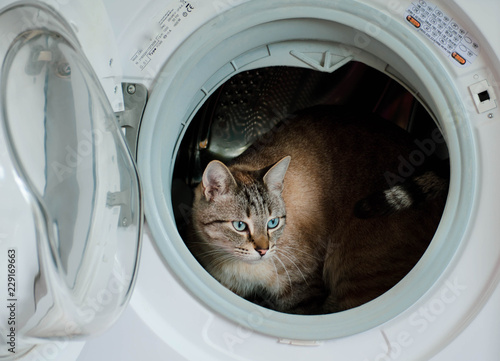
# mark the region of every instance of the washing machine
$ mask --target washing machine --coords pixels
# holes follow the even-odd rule
[[[500,200],[498,159],[500,128],[498,101],[500,78],[499,3],[494,0],[470,1],[406,0],[250,0],[150,0],[146,1],[88,0],[0,1],[1,86],[0,179],[1,360],[245,360],[302,359],[370,361],[409,360],[497,360],[500,353],[500,306],[500,244],[498,240]],[[305,316],[280,313],[249,302],[227,290],[203,269],[186,247],[179,230],[179,220],[188,217],[190,204],[179,200],[178,163],[197,164],[211,134],[212,153],[242,150],[250,138],[234,130],[231,148],[216,140],[215,123],[206,124],[199,118],[216,96],[231,96],[270,69],[284,69],[328,76],[326,83],[342,84],[341,94],[350,89],[349,106],[363,106],[365,99],[349,88],[362,68],[410,95],[445,138],[450,174],[448,199],[439,226],[427,250],[409,274],[385,294],[359,307],[334,314]],[[431,136],[421,139],[422,153],[439,142]],[[379,82],[367,82],[358,87],[368,93],[375,93]],[[186,143],[195,144],[199,152],[190,151]],[[281,115],[283,102],[272,109]]]

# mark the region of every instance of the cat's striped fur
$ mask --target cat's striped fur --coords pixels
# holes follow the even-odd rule
[[[245,298],[282,312],[312,314],[336,312],[361,305],[388,290],[410,271],[426,249],[439,222],[446,198],[447,182],[424,172],[404,185],[389,187],[384,182],[383,173],[397,170],[399,155],[408,156],[415,146],[406,132],[379,119],[347,115],[336,116],[333,108],[319,107],[299,114],[285,127],[279,126],[227,166],[217,161],[211,162],[205,170],[202,181],[196,189],[193,211],[193,235],[187,239],[188,246],[203,266],[226,287]],[[410,184],[419,184],[422,192],[434,181],[442,186],[427,189],[433,197],[425,197],[416,205],[409,190]],[[356,215],[360,200],[369,211],[363,218]],[[377,212],[377,201],[382,201],[381,212]]]

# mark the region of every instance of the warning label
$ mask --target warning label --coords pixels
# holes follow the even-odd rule
[[[166,42],[182,21],[187,18],[195,11],[195,7],[189,2],[185,0],[179,0],[178,4],[167,9],[158,16],[155,21],[161,30],[157,32],[153,38],[146,44],[144,48],[135,52],[130,59],[134,64],[142,70],[146,68],[160,47]]]

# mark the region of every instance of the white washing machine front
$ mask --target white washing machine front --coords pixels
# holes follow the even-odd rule
[[[175,1],[124,2],[98,1],[91,3],[55,1],[51,3],[70,26],[96,73],[114,110],[120,117],[129,110],[121,92],[121,82],[134,95],[142,86],[150,92],[136,145],[135,133],[126,129],[129,145],[137,148],[137,161],[143,186],[146,215],[151,232],[146,234],[142,250],[140,270],[129,308],[115,326],[102,336],[86,343],[73,344],[66,339],[42,344],[23,359],[28,360],[62,359],[95,360],[103,359],[244,360],[283,358],[297,360],[306,358],[331,359],[332,355],[349,360],[450,360],[465,355],[473,355],[481,345],[481,360],[495,360],[500,351],[497,344],[488,340],[499,331],[491,321],[498,313],[498,266],[500,247],[495,240],[500,195],[495,185],[500,176],[495,160],[500,114],[496,97],[499,92],[500,47],[494,40],[499,28],[491,15],[499,5],[492,2],[472,9],[470,4],[421,1],[262,1]],[[233,75],[249,70],[279,65],[306,68],[328,73],[351,61],[362,62],[397,80],[423,104],[436,121],[445,137],[450,156],[451,175],[449,196],[443,218],[430,246],[415,268],[395,287],[380,297],[358,308],[331,315],[303,316],[283,314],[260,307],[229,292],[209,275],[187,250],[175,224],[171,194],[174,163],[182,139],[196,112],[216,89]],[[92,7],[98,9],[98,28],[88,26]],[[96,29],[107,35],[96,42]],[[134,130],[139,126],[121,123]]]
[[[334,354],[352,360],[430,359],[460,334],[483,306],[497,285],[496,265],[499,251],[492,236],[486,236],[487,223],[494,228],[496,223],[489,220],[496,210],[494,184],[485,184],[499,173],[494,166],[486,166],[486,148],[495,146],[492,136],[495,132],[498,107],[496,103],[498,51],[488,34],[497,32],[494,26],[480,29],[462,8],[427,2],[382,3],[378,2],[273,2],[269,4],[253,1],[234,5],[230,9],[219,13],[182,42],[165,62],[148,104],[141,129],[138,162],[144,184],[147,218],[158,249],[169,268],[187,291],[201,302],[200,315],[188,329],[204,324],[201,337],[190,349],[211,354],[215,353],[217,358],[268,359],[273,353],[293,359],[308,357],[324,358]],[[325,72],[333,71],[351,59],[365,63],[397,79],[419,98],[436,120],[446,137],[451,163],[451,187],[446,209],[431,246],[421,260],[405,279],[384,295],[361,307],[338,314],[306,317],[280,314],[258,307],[230,293],[210,277],[190,255],[177,231],[171,197],[173,163],[180,141],[194,113],[217,87],[233,75],[247,70],[277,65],[306,67]],[[174,304],[165,307],[165,293],[160,306],[154,307],[153,296],[145,291],[143,299],[148,308],[157,310],[178,309]],[[197,308],[190,307],[180,322],[185,325],[188,314]],[[430,25],[442,18],[443,30]],[[492,349],[489,357],[495,357],[497,349]],[[136,295],[142,294],[139,282]]]

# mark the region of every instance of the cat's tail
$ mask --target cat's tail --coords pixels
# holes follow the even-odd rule
[[[438,175],[433,171],[428,171],[416,176],[408,179],[403,183],[391,187],[380,192],[374,193],[356,203],[354,211],[355,216],[363,219],[389,215],[398,212],[411,208],[430,200],[445,196],[448,190],[449,180]]]

